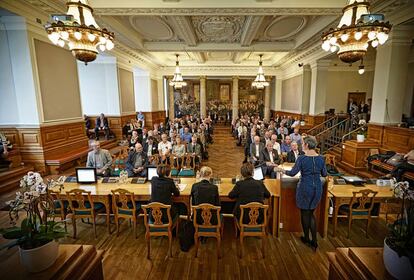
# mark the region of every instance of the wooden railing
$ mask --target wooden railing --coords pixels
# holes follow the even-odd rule
[[[315,126],[306,133],[309,135],[314,135],[314,136],[322,132],[338,123],[338,117],[339,116],[335,115],[334,116],[323,122]]]
[[[322,131],[315,135],[316,138],[319,143],[320,153],[323,153],[342,143],[342,137],[350,132],[351,128],[352,130],[350,118],[347,118],[326,129]]]

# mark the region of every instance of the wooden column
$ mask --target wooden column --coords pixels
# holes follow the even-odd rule
[[[206,77],[204,76],[200,76],[200,114],[201,118],[207,117],[206,116]]]
[[[235,75],[232,79],[233,83],[232,84],[232,119],[234,120],[238,118],[238,108],[239,104],[238,87],[238,79],[240,79],[236,76]]]
[[[168,112],[169,120],[173,120],[175,118],[175,114],[174,109],[175,108],[174,103],[174,87],[169,85],[172,79],[172,77],[169,77],[168,80],[168,97],[169,103]]]

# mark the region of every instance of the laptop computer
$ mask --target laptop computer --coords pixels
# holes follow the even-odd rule
[[[363,185],[365,182],[366,181],[361,178],[357,176],[342,176],[340,177],[346,181],[346,183],[356,185]]]
[[[82,184],[86,184],[95,183],[97,182],[97,178],[96,169],[94,168],[76,168],[76,175],[77,183]]]
[[[148,167],[147,170],[147,180],[150,181],[151,181],[153,177],[158,177],[157,171],[157,167]]]

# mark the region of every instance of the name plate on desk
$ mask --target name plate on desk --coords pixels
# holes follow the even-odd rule
[[[114,178],[106,178],[102,179],[102,183],[117,183],[119,180],[120,179],[116,177]]]

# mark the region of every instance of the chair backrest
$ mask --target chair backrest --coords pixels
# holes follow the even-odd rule
[[[195,229],[196,228],[200,227],[207,228],[219,228],[221,223],[220,222],[220,213],[221,207],[217,206],[208,203],[204,203],[196,206],[192,206],[193,211],[194,215],[193,221]],[[200,213],[202,223],[199,223],[198,218],[198,213]],[[214,216],[216,216],[216,219],[214,219]],[[213,222],[216,221],[215,223]]]
[[[356,192],[353,192],[353,196],[350,203],[350,211],[353,212],[368,212],[368,216],[370,213],[373,207],[373,201],[378,192],[370,190],[371,189],[364,189]]]
[[[329,164],[336,167],[335,156],[330,154],[326,154],[324,155],[325,159],[325,163],[328,164]]]
[[[267,224],[267,214],[268,206],[258,202],[252,202],[244,205],[240,205],[240,210],[241,210],[240,214],[239,223],[242,227],[260,227],[258,226],[265,228]],[[246,211],[248,211],[248,222],[247,224],[243,222],[245,220],[244,217]],[[262,211],[263,215],[263,219],[264,220],[260,221],[259,217]]]
[[[112,197],[113,207],[113,211],[116,211],[117,214],[125,214],[131,212],[131,215],[136,213],[136,210],[135,197],[133,192],[130,192],[124,189],[118,188],[119,189],[111,190],[111,191],[113,195]]]
[[[159,164],[160,158],[159,160],[159,155],[153,155],[149,157],[148,160],[149,164],[152,164],[157,166]]]
[[[178,160],[182,157],[178,157],[172,154],[170,154],[170,162],[169,160],[170,168],[171,170],[175,169],[179,170],[180,168],[180,161]]]
[[[155,228],[162,228],[171,227],[172,225],[172,220],[170,210],[171,212],[171,205],[167,205],[162,203],[154,202],[153,202],[146,205],[142,205],[142,207],[144,211],[144,221],[145,227],[146,227],[148,231],[150,227]],[[163,215],[167,215],[168,221],[167,223],[163,223]]]
[[[182,168],[187,169],[195,169],[195,156],[190,153],[186,153],[186,155],[184,157]]]
[[[48,192],[50,196],[51,196],[55,203],[54,202],[54,206],[55,210],[60,210],[64,208],[64,205],[60,195],[60,192],[48,189]]]
[[[66,192],[67,198],[69,202],[70,207],[73,211],[77,210],[78,211],[82,211],[94,209],[94,206],[90,191],[86,191],[82,189],[74,189]],[[88,202],[90,207],[86,207]]]

